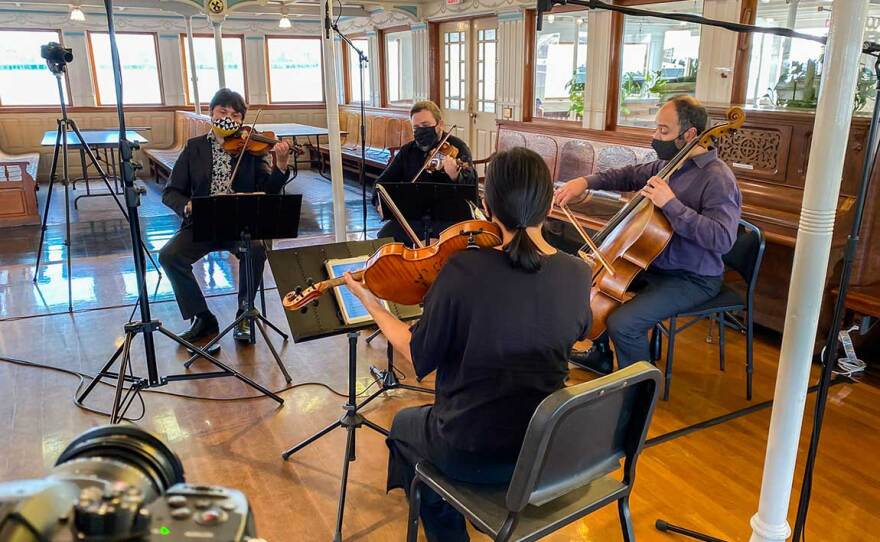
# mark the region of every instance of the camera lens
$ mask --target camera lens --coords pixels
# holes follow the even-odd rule
[[[122,482],[142,490],[147,503],[162,495],[172,485],[184,482],[183,467],[178,457],[159,439],[138,427],[125,425],[111,425],[94,428],[80,435],[70,443],[57,460],[51,476],[57,479],[88,481],[97,479],[109,482]]]

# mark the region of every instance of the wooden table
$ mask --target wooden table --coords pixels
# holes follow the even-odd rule
[[[118,148],[119,140],[119,131],[115,129],[80,130],[85,146],[75,132],[67,131],[67,145],[69,149],[79,150],[83,172],[83,176],[72,181],[72,188],[76,190],[76,182],[83,179],[86,183],[86,194],[78,196],[74,199],[74,207],[77,208],[78,200],[85,197],[97,197],[122,194],[122,187],[117,172],[117,155],[114,151]],[[86,157],[85,145],[93,151],[96,159],[100,160],[103,153],[103,162],[111,169],[107,172],[107,185],[109,192],[102,192],[92,193],[89,186],[88,163]],[[134,128],[126,131],[126,139],[131,142],[141,144],[148,143],[147,139],[140,135],[137,131],[146,131],[150,128]],[[46,147],[54,147],[61,142],[56,142],[58,135],[58,130],[50,130],[45,132],[40,145]],[[114,186],[109,186],[110,179],[112,179]]]

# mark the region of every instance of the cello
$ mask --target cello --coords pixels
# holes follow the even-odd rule
[[[575,223],[574,218],[565,207],[564,212],[590,247],[602,265],[593,266],[590,302],[593,315],[592,324],[587,338],[594,340],[604,333],[608,316],[618,307],[632,298],[634,294],[628,291],[634,278],[649,266],[663,251],[671,240],[673,233],[672,227],[661,211],[646,197],[639,193],[611,218],[604,228],[591,239]],[[718,140],[741,127],[746,119],[742,108],[732,107],[726,113],[727,122],[715,125],[689,141],[656,175],[666,181],[679,169],[698,147],[713,148]],[[578,254],[585,255],[583,248]]]

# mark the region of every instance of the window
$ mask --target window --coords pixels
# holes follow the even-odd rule
[[[195,36],[193,40],[193,47],[196,60],[195,64],[200,100],[204,102],[209,100],[220,88],[214,38],[207,36]],[[243,39],[239,37],[224,37],[222,41],[223,45],[224,70],[226,87],[239,93],[246,98],[243,46]],[[185,61],[183,72],[187,87],[187,103],[193,103],[193,93],[191,77],[189,71],[191,66],[189,52],[189,47],[185,35],[181,35],[181,45]]]
[[[321,61],[321,44],[318,38],[285,38],[267,38],[266,42],[269,74],[269,95],[271,103],[288,102],[324,102]]]
[[[349,99],[349,103],[361,103],[361,72],[360,67],[359,54],[348,45],[348,73],[350,94]],[[371,101],[372,92],[369,63],[363,68],[363,101],[367,103]],[[356,48],[363,52],[370,61],[371,57],[369,47],[369,41],[366,39],[353,39],[352,42]]]
[[[465,90],[467,53],[466,34],[462,31],[444,32],[444,100],[443,109],[465,110],[467,106]]]
[[[764,34],[753,34],[751,48],[746,103],[761,106],[801,108],[815,109],[818,100],[824,45],[808,40],[786,38]],[[818,0],[802,0],[798,2],[788,2],[784,0],[771,0],[757,4],[756,22],[757,26],[780,26],[792,28],[800,32],[818,36],[828,36],[832,3]],[[863,54],[854,104],[856,111],[869,112],[873,109],[874,85],[873,60]],[[880,39],[880,6],[870,4],[864,40],[873,41]]]
[[[495,113],[495,83],[496,61],[497,29],[491,28],[489,29],[480,29],[477,34],[478,63],[477,68],[477,107],[479,112]]]
[[[56,80],[41,56],[41,46],[51,42],[61,42],[59,31],[0,31],[0,105],[13,106],[56,105],[60,106]],[[63,81],[63,91],[67,100],[67,84]],[[74,62],[84,60],[75,58]]]
[[[587,40],[587,11],[576,11],[556,14],[552,13],[544,16],[543,30],[536,34],[534,92],[534,117],[568,120],[581,120],[583,112],[583,96],[586,78]]]
[[[412,103],[414,94],[413,87],[413,50],[412,33],[408,31],[403,31],[385,34],[385,56],[387,95],[388,105],[397,106],[405,106]]]
[[[695,91],[698,65],[700,34],[700,26],[693,23],[666,20],[648,17],[624,16],[624,41],[620,77],[618,125],[653,127],[654,117],[661,104],[670,96],[681,94],[693,95]],[[651,10],[670,13],[702,14],[703,0],[686,0],[650,5]]]
[[[125,104],[163,104],[162,97],[155,34],[117,33],[116,37],[122,70],[123,84],[123,97]],[[98,105],[116,105],[116,93],[111,56],[109,37],[108,33],[90,32],[89,37],[95,81],[97,91]]]

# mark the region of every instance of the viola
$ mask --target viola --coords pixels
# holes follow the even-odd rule
[[[633,297],[632,293],[628,291],[634,278],[649,266],[663,251],[671,239],[673,231],[667,219],[648,198],[638,193],[588,243],[600,265],[593,267],[590,301],[593,316],[588,338],[595,340],[605,331],[607,318],[615,309]],[[726,136],[742,126],[746,118],[742,108],[734,107],[727,110],[727,122],[709,128],[686,144],[673,159],[669,161],[657,175],[666,181],[679,169],[698,147],[713,148],[719,138]],[[585,232],[578,228],[585,241],[589,239]],[[583,249],[579,253],[582,257],[587,255]],[[564,210],[573,224],[575,220]]]
[[[231,155],[239,155],[243,150],[251,154],[259,156],[264,156],[277,144],[281,141],[276,136],[274,132],[270,131],[260,132],[249,126],[242,126],[239,131],[232,135],[224,138],[223,149]],[[291,148],[291,153],[301,154],[303,151],[298,144],[294,144]]]
[[[501,230],[493,223],[480,220],[466,220],[444,230],[436,241],[427,246],[407,247],[401,243],[394,242],[382,246],[369,258],[363,269],[351,275],[378,297],[391,302],[406,305],[415,305],[421,302],[450,256],[469,247],[492,248],[502,243]],[[290,311],[301,310],[331,289],[344,284],[344,278],[340,277],[316,283],[304,289],[298,289],[285,295],[282,301],[284,308]]]

